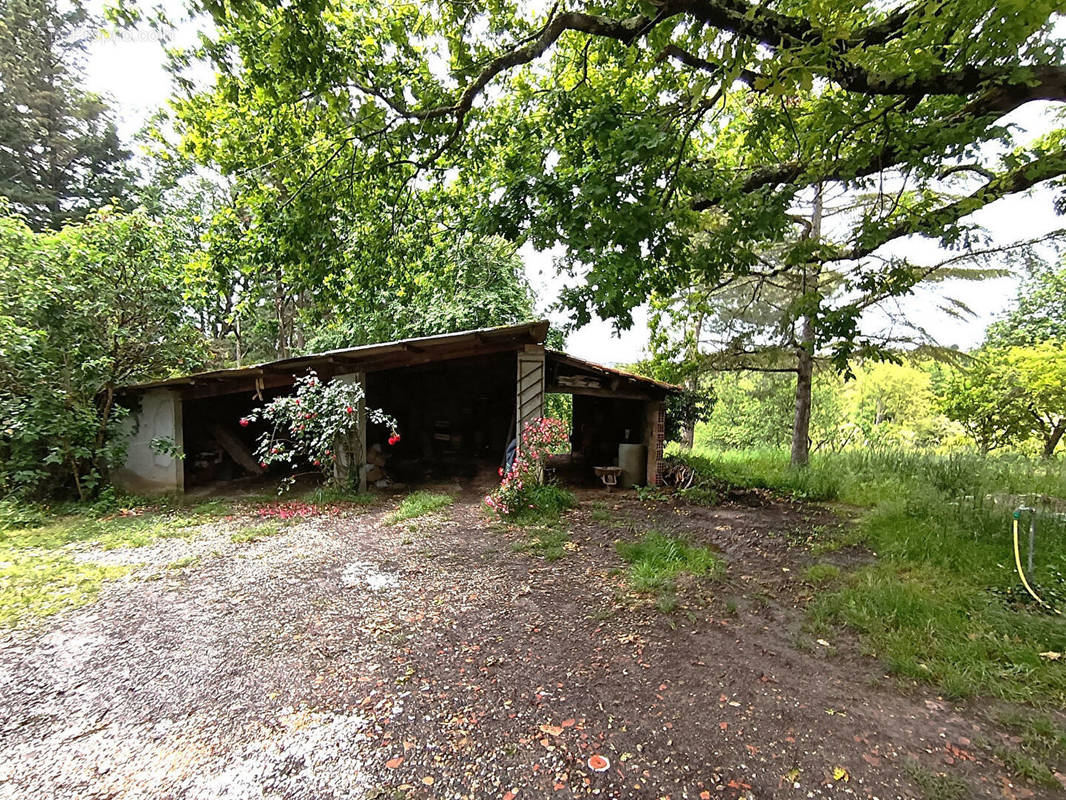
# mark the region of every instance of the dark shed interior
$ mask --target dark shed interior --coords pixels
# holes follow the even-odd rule
[[[383,408],[398,419],[402,441],[384,451],[388,454],[387,472],[393,479],[409,482],[452,476],[471,477],[480,470],[501,465],[515,426],[515,391],[516,369],[514,353],[500,353],[487,356],[436,362],[415,367],[379,371],[367,374],[367,405],[372,408]],[[384,433],[371,429],[366,441],[370,448],[376,443],[384,445]]]

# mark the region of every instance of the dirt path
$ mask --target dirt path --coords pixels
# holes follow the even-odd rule
[[[512,551],[522,532],[492,528],[469,493],[442,517],[386,527],[382,509],[315,518],[258,543],[228,546],[185,569],[110,584],[97,603],[53,621],[45,631],[9,633],[0,643],[0,798],[443,798],[600,796],[618,798],[917,797],[906,763],[959,775],[979,797],[1033,797],[969,747],[981,724],[924,688],[902,695],[869,660],[818,644],[802,631],[804,586],[798,575],[813,559],[787,542],[819,525],[838,524],[823,511],[768,501],[703,509],[617,497],[595,514],[588,500],[568,518],[572,544],[563,560],[552,563]],[[729,564],[726,579],[684,588],[681,607],[667,616],[626,595],[613,541],[655,524],[719,549]],[[593,753],[607,757],[609,770],[594,773],[586,763]]]

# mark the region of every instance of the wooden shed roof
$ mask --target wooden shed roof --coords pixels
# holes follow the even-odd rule
[[[352,347],[267,362],[250,366],[209,371],[129,385],[121,389],[125,392],[137,392],[155,388],[188,389],[195,394],[214,395],[245,390],[264,385],[279,385],[290,380],[293,374],[313,368],[324,374],[339,374],[347,372],[372,372],[433,362],[516,350],[526,345],[543,345],[550,325],[546,319],[516,325],[487,328]],[[642,383],[647,389],[674,391],[676,387],[629,373],[578,359],[556,351],[547,351],[548,357],[580,370]]]

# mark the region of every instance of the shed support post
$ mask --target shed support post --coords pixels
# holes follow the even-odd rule
[[[364,372],[358,372],[333,376],[334,381],[359,384],[363,387],[363,396],[355,410],[358,423],[356,436],[351,448],[347,445],[338,447],[335,465],[335,474],[341,484],[347,484],[351,479],[351,470],[356,470],[359,492],[365,492],[367,488],[366,478],[367,432],[366,400],[365,396],[366,384],[366,377]]]
[[[516,430],[516,441],[521,444],[521,435],[526,423],[543,417],[544,404],[545,370],[545,356],[544,347],[539,345],[527,345],[517,353]]]
[[[654,401],[649,400],[645,404],[644,439],[647,455],[647,470],[646,481],[648,486],[655,486],[662,485],[662,465],[665,429],[665,402],[660,400]]]

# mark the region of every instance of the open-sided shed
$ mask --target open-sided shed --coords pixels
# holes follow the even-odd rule
[[[666,398],[676,387],[544,348],[548,322],[539,321],[512,326],[484,329],[349,348],[246,367],[212,371],[125,387],[120,394],[136,410],[129,420],[133,429],[125,465],[113,477],[134,492],[165,492],[257,476],[263,473],[252,453],[260,430],[254,425],[242,429],[238,420],[260,404],[292,389],[295,378],[313,369],[321,378],[359,381],[365,388],[367,406],[382,408],[397,418],[402,437],[397,446],[384,448],[385,431],[365,430],[361,452],[349,455],[358,466],[367,463],[367,448],[388,453],[388,473],[407,482],[447,475],[471,475],[502,463],[508,444],[519,435],[525,423],[543,415],[546,393],[573,394],[573,445],[578,464],[591,467],[616,464],[619,444],[644,445],[647,456],[642,483],[658,484]],[[151,441],[164,438],[182,446],[183,460],[151,447]]]

